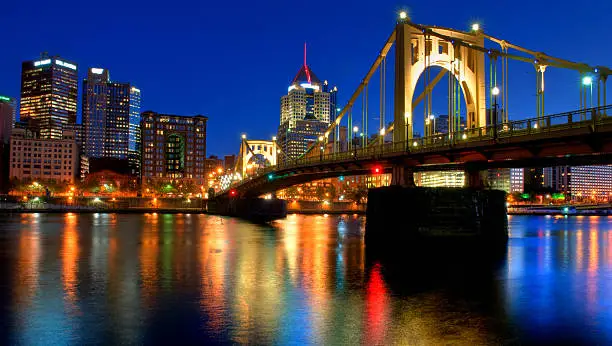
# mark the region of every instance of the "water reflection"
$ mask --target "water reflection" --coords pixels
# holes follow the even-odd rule
[[[442,344],[455,343],[488,344],[524,340],[538,342],[570,341],[611,343],[612,312],[605,308],[612,295],[612,217],[510,217],[509,223],[512,234],[507,250],[500,258],[483,260],[482,254],[464,249],[437,249],[428,253],[400,254],[405,260],[369,257],[364,242],[364,218],[357,216],[291,216],[269,226],[255,225],[229,218],[200,215],[162,215],[156,213],[140,215],[93,214],[83,215],[26,214],[0,217],[5,230],[0,238],[5,266],[11,274],[10,288],[2,287],[0,297],[9,303],[8,343],[39,344],[63,344],[176,343],[178,337],[189,343],[324,344]]]

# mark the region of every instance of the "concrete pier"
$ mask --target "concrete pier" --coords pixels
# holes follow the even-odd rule
[[[388,249],[392,247],[402,247],[412,245],[449,243],[455,242],[486,244],[505,244],[507,240],[507,213],[504,191],[466,188],[431,188],[391,186],[369,190],[366,217],[366,231],[365,238],[367,249]]]
[[[245,198],[216,198],[213,200],[209,200],[207,207],[207,213],[237,217],[256,222],[266,222],[275,220],[285,218],[287,214],[287,202],[281,199]]]

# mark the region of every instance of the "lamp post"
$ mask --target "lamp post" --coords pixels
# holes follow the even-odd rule
[[[354,151],[354,156],[355,160],[357,156],[357,145],[358,141],[357,134],[359,130],[360,129],[356,126],[354,126],[353,129],[353,139],[352,139]]]
[[[324,146],[323,147],[324,136],[320,136],[318,137],[320,149],[320,161],[322,161],[323,160],[323,156]]]
[[[590,88],[590,104],[591,102],[590,108],[594,107],[593,106],[592,88],[593,80],[591,76],[584,76],[582,80],[582,84],[585,86],[589,86]],[[585,101],[585,109],[587,104]],[[586,99],[586,96],[585,97]]]
[[[496,86],[492,88],[491,92],[494,98],[494,107],[492,123],[493,129],[493,136],[494,140],[497,140],[497,124],[498,120],[497,105],[497,97],[500,93],[500,89]]]

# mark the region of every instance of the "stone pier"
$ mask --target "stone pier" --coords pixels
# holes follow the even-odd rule
[[[210,200],[207,206],[207,213],[236,217],[257,222],[266,222],[275,220],[285,218],[287,214],[287,201],[274,198],[270,199],[258,198],[215,198],[214,200]]]
[[[465,242],[483,244],[504,244],[507,240],[507,221],[505,192],[497,190],[489,190],[470,188],[434,188],[391,186],[369,190],[366,217],[366,228],[365,241],[368,248],[388,249],[397,246],[402,247],[411,245]]]

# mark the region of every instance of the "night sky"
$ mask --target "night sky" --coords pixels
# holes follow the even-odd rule
[[[249,138],[267,139],[275,134],[279,120],[280,96],[286,93],[288,85],[302,63],[304,42],[308,43],[308,63],[319,78],[338,86],[341,103],[345,103],[364,75],[393,28],[398,10],[407,9],[413,22],[468,30],[471,23],[478,20],[487,33],[531,49],[567,59],[591,64],[612,66],[612,24],[609,20],[612,2],[607,0],[557,1],[420,1],[406,2],[357,0],[349,1],[134,1],[40,1],[6,0],[0,10],[0,25],[2,36],[0,55],[0,94],[19,97],[21,61],[37,58],[42,51],[77,62],[81,80],[89,67],[109,68],[112,80],[132,82],[142,90],[142,109],[184,115],[203,114],[209,116],[208,153],[220,155],[238,152],[240,133],[247,133]],[[519,119],[535,115],[535,72],[530,64],[510,63],[510,119]],[[547,74],[546,113],[578,109],[578,74],[573,72],[553,70]],[[446,100],[438,100],[433,107],[442,115],[446,109]]]

